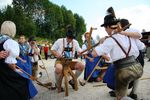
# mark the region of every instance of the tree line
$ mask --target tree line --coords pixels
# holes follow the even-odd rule
[[[81,16],[76,13],[74,13],[70,10],[66,9],[66,7],[65,6],[61,6],[61,7],[47,0],[13,0],[13,1],[11,5],[7,5],[5,8],[0,10],[0,23],[1,25],[3,21],[8,20],[14,21],[17,27],[17,35],[23,34],[28,37],[32,35],[38,37],[46,38],[47,39],[53,41],[57,40],[58,38],[65,37],[66,33],[66,26],[69,25],[72,27],[72,30],[77,40],[78,40],[80,44],[82,41],[81,35],[86,31],[86,25],[84,20],[82,16]]]

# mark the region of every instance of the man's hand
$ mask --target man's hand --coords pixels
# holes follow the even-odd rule
[[[6,51],[1,51],[0,54],[0,59],[5,58],[10,54]]]
[[[81,52],[77,52],[78,57],[79,56],[82,56]]]
[[[102,55],[102,56],[106,61],[110,61],[110,57],[107,55]]]
[[[56,57],[58,58],[62,58],[62,55],[58,53],[56,53]]]

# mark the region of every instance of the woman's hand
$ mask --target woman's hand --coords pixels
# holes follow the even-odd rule
[[[22,62],[25,63],[27,63],[25,62],[27,61],[22,59]]]
[[[10,54],[6,51],[1,51],[0,54],[0,59],[5,58]]]
[[[90,63],[91,62],[94,62],[94,58],[89,58]]]

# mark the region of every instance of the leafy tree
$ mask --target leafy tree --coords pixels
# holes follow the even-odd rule
[[[85,31],[86,30],[84,20],[82,17],[77,14],[74,14],[71,10],[67,10],[65,6],[61,6],[61,7],[55,4],[54,4],[48,0],[13,0],[13,6],[8,6],[0,11],[0,23],[1,23],[5,20],[10,20],[14,21],[17,26],[17,34],[23,33],[27,36],[34,35],[54,41],[59,38],[61,37],[65,37],[66,35],[66,26],[70,25],[72,26],[72,30],[75,34],[76,33],[77,40],[81,43],[81,36]]]
[[[75,28],[76,32],[76,35],[77,39],[81,45],[82,42],[82,37],[81,37],[86,30],[86,26],[83,18],[82,17],[82,16],[77,15],[79,14],[74,14],[74,16],[76,20],[76,30]]]
[[[73,14],[71,10],[68,10],[64,7],[66,6],[61,6],[62,11],[64,20],[64,27],[68,26],[66,25],[71,25],[73,27],[73,31],[75,28],[75,23],[76,25],[75,21],[76,22]]]
[[[12,7],[8,5],[4,10],[3,8],[3,15],[2,13],[3,17],[3,21],[8,20],[14,21],[15,12],[13,8]]]

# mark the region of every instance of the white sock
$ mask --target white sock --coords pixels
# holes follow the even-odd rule
[[[131,94],[137,94],[137,90],[139,82],[139,79],[138,79],[134,81],[132,89]]]
[[[77,78],[81,75],[82,71],[76,70],[75,75]],[[74,83],[73,79],[70,80],[72,84]]]
[[[58,83],[60,75],[55,73],[55,78],[56,85],[57,87]]]
[[[76,70],[75,74],[77,78],[81,75],[82,71]]]

